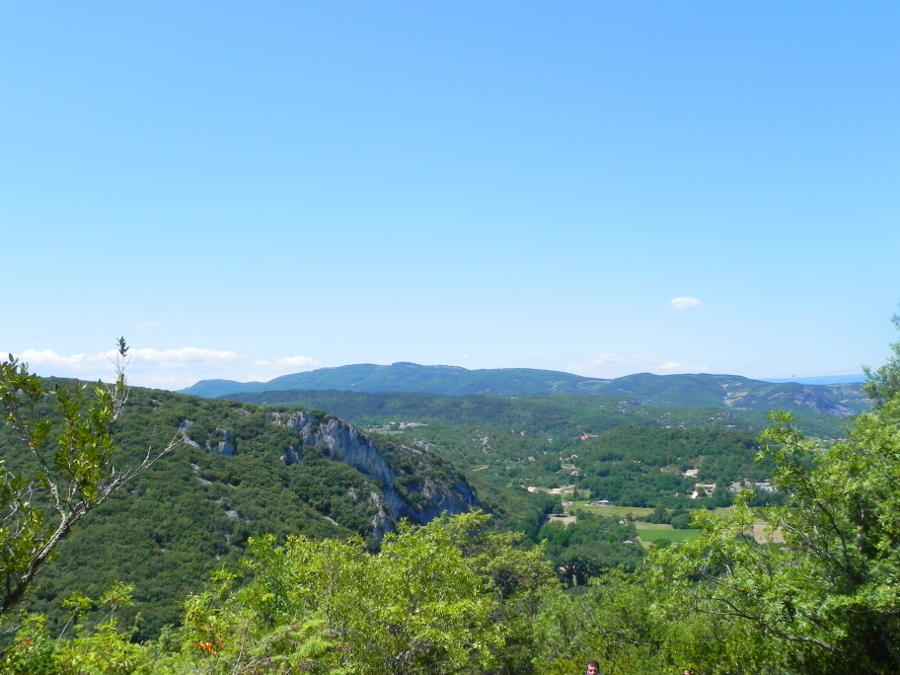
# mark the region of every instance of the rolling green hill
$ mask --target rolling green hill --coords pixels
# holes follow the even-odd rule
[[[361,392],[402,392],[459,395],[490,393],[502,395],[552,394],[602,395],[626,399],[636,404],[676,408],[716,408],[752,412],[764,412],[775,409],[797,412],[822,413],[847,418],[868,408],[858,383],[822,385],[765,382],[732,375],[695,374],[662,376],[645,373],[609,380],[587,378],[563,372],[531,369],[470,370],[451,366],[427,366],[401,362],[389,365],[358,364],[287,375],[265,382],[240,383],[226,380],[203,380],[180,393],[209,397],[233,396],[238,394],[293,390],[327,390]]]

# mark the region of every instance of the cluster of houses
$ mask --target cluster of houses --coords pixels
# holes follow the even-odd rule
[[[769,481],[758,481],[754,482],[748,481],[737,481],[729,484],[729,491],[736,494],[745,489],[753,489],[761,492],[772,493],[776,492],[777,488]]]
[[[772,493],[777,490],[770,481],[750,481],[746,480],[732,482],[729,486],[729,491],[735,495],[745,489],[752,489],[763,492]],[[690,495],[691,499],[696,499],[701,496],[712,496],[717,487],[717,483],[706,483],[696,482],[694,488]],[[694,468],[684,471],[682,475],[689,478],[697,478],[699,474],[699,469]]]
[[[523,486],[528,492],[533,493],[542,492],[554,495],[570,495],[574,493],[575,486],[570,485],[570,486],[557,487],[553,488],[547,488],[535,486]]]
[[[733,482],[729,485],[729,492],[736,494],[745,489],[753,489],[763,492],[771,493],[777,491],[770,481],[749,481],[745,480]],[[701,497],[709,497],[713,495],[718,487],[716,482],[696,482],[688,495],[691,499],[695,500]],[[531,493],[542,492],[554,495],[566,496],[574,494],[575,489],[574,485],[550,488],[523,485],[522,487]],[[581,474],[574,464],[567,463],[579,457],[574,454],[568,457],[560,457],[561,467],[569,472],[573,477]],[[690,468],[681,473],[686,478],[698,478],[700,470],[696,468]],[[590,502],[589,505],[600,507],[614,505],[609,499],[601,499]],[[528,461],[535,461],[533,457],[528,456]],[[591,437],[591,434],[583,434],[584,437]]]

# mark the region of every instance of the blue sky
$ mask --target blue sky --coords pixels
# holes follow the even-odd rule
[[[6,300],[0,323],[0,350],[22,356],[39,373],[93,378],[111,375],[104,353],[121,334],[132,343],[131,383],[178,389],[202,378],[262,379],[322,366],[401,360],[477,368],[534,366],[610,378],[633,372],[721,372],[760,377],[842,374],[882,361],[895,334],[889,320],[900,299],[900,7],[897,3],[775,2],[519,2],[6,3],[0,10],[0,276]]]

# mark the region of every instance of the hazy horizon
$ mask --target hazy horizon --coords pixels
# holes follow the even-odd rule
[[[737,373],[717,373],[703,372],[701,373],[652,373],[660,376],[682,374],[734,375],[771,383],[792,382],[802,384],[853,383],[866,381],[863,372],[825,375],[810,375],[764,378],[755,378]],[[331,369],[364,365],[369,365],[385,367],[399,363],[414,363],[406,361],[389,363],[381,364],[369,362],[331,366],[325,366],[286,373],[263,380],[238,380],[226,377],[211,376],[192,381],[177,387],[152,387],[174,391],[178,391],[189,388],[197,383],[209,380],[235,381],[243,384],[266,383],[281,377],[322,369]],[[114,381],[114,374],[111,369],[109,372],[87,377],[64,372],[42,372],[45,377],[74,377],[85,380],[110,382]],[[577,373],[571,371],[552,369],[538,369],[597,379],[612,379],[650,373],[647,371],[638,371],[605,378]],[[452,364],[414,364],[420,366],[461,368],[465,370],[492,370],[519,369],[515,366],[493,369],[469,368]],[[130,383],[135,386],[153,386],[134,381],[133,372],[133,362],[130,357],[126,362],[126,370]],[[111,350],[101,356],[110,363],[115,362],[116,354]],[[139,369],[138,380],[142,379]]]

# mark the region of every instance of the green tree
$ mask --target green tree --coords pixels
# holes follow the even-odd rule
[[[541,593],[559,587],[541,549],[514,549],[515,535],[482,531],[489,517],[477,512],[451,517],[445,515],[420,528],[403,523],[397,532],[387,535],[378,554],[367,554],[361,541],[314,540],[295,536],[279,547],[271,535],[253,539],[244,562],[244,579],[220,572],[215,588],[188,599],[180,654],[163,659],[158,672],[178,672],[188,664],[193,672],[252,672],[253,667],[265,672],[344,672],[385,674],[517,672],[530,661],[536,637],[529,619],[537,613]]]
[[[128,347],[123,337],[117,341],[116,379],[113,385],[97,384],[90,392],[84,384],[55,383],[49,388],[45,380],[28,372],[27,365],[12,357],[0,364],[0,404],[14,440],[4,447],[0,467],[0,591],[2,598],[0,613],[6,613],[21,597],[56,546],[89,511],[102,503],[135,476],[176,447],[177,438],[156,453],[149,452],[141,461],[125,470],[113,465],[117,448],[113,441],[113,428],[129,397],[125,375]]]
[[[536,620],[536,631],[541,635],[534,652],[535,672],[545,675],[566,675],[582,671],[587,656],[599,659],[604,674],[653,675],[676,672],[682,661],[671,659],[667,639],[671,628],[680,624],[657,621],[653,614],[652,592],[644,583],[644,576],[615,570],[591,579],[585,592],[578,594],[546,593]],[[713,642],[713,636],[704,636]]]
[[[772,414],[775,424],[763,436],[765,444],[761,454],[775,462],[774,485],[789,495],[786,506],[752,509],[742,501],[725,520],[700,512],[695,518],[704,531],[698,540],[655,553],[651,569],[670,607],[669,620],[676,621],[686,611],[714,618],[723,648],[711,672],[733,673],[764,669],[812,673],[900,673],[900,491],[896,490],[900,472],[900,396],[894,396],[877,411],[859,416],[847,440],[828,447],[802,436],[791,424],[787,414]]]
[[[862,367],[868,379],[863,388],[864,393],[876,402],[876,405],[880,405],[887,401],[900,395],[900,342],[890,344],[893,354],[884,365],[874,371],[868,366]],[[896,328],[900,331],[900,314],[893,314],[892,321]]]

